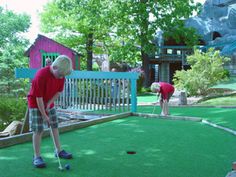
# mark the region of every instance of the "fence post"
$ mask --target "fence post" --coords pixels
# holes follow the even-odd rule
[[[137,110],[137,93],[136,95],[137,90],[137,86],[136,79],[131,79],[131,104],[132,108],[131,106],[131,112],[136,112]]]

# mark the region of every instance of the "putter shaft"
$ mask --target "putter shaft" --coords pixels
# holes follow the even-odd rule
[[[51,127],[50,125],[50,130],[51,136],[53,140],[54,147],[56,152],[57,158],[59,165],[59,169],[62,170],[63,170],[63,168],[61,164],[59,156],[57,146],[56,148],[55,138]]]

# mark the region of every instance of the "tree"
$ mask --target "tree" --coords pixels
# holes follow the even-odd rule
[[[40,16],[41,22],[41,26],[43,31],[49,33],[49,32],[53,33],[56,39],[66,45],[80,52],[84,53],[87,57],[87,70],[92,70],[92,57],[94,49],[98,54],[99,52],[103,53],[104,47],[100,47],[98,44],[106,45],[102,41],[107,41],[109,37],[110,39],[109,32],[111,32],[111,27],[114,22],[110,17],[113,17],[109,14],[111,7],[111,1],[107,0],[99,1],[101,0],[88,0],[84,1],[70,0],[54,0],[46,5],[44,9]]]
[[[12,94],[13,92],[17,92],[22,88],[24,84],[20,81],[15,79],[14,73],[14,69],[18,67],[22,67],[27,66],[27,60],[24,56],[24,51],[29,43],[29,41],[25,39],[20,35],[25,32],[26,32],[30,25],[30,17],[25,14],[16,14],[11,11],[5,10],[0,7],[0,22],[1,26],[0,31],[0,83],[0,90],[1,94]]]
[[[116,0],[117,7],[119,15],[117,15],[117,23],[117,33],[121,36],[126,36],[123,38],[129,39],[129,43],[138,46],[137,49],[139,49],[142,62],[142,66],[144,71],[144,75],[145,81],[144,86],[148,88],[150,84],[149,73],[149,56],[154,53],[156,49],[153,42],[158,29],[164,31],[165,38],[172,37],[179,42],[182,37],[186,40],[188,45],[192,45],[196,44],[198,36],[195,34],[193,29],[186,29],[184,26],[184,19],[186,19],[191,15],[193,11],[198,9],[200,5],[195,5],[192,0],[162,0],[164,1],[154,0],[151,1],[147,0]]]
[[[97,53],[102,52],[107,53],[112,60],[133,63],[141,59],[145,78],[145,85],[147,88],[150,84],[149,71],[149,55],[155,53],[156,49],[154,43],[155,35],[158,29],[164,30],[166,37],[172,37],[178,41],[183,37],[187,42],[187,43],[192,45],[196,43],[197,37],[192,29],[185,29],[183,20],[189,17],[193,11],[198,9],[198,6],[194,5],[193,0],[165,0],[161,1],[155,0],[150,1],[148,0],[87,0],[54,0],[45,7],[44,11],[41,15],[42,29],[46,32],[53,32],[62,43],[66,44],[78,51],[86,50],[87,60],[87,69],[91,71],[92,55],[93,51]],[[100,43],[102,47],[99,47]]]
[[[191,65],[191,69],[188,70],[176,71],[175,75],[173,80],[175,85],[178,89],[182,89],[186,90],[189,95],[205,95],[210,87],[214,85],[218,82],[225,79],[226,78],[225,71],[223,64],[229,60],[229,58],[227,58],[220,56],[220,52],[218,51],[214,51],[213,49],[209,49],[206,53],[203,53],[199,50],[195,50],[193,55],[187,57],[187,62]]]

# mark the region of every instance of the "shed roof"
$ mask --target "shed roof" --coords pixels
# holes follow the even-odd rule
[[[52,39],[40,34],[39,33],[33,44],[28,48],[24,54],[25,54],[25,56],[29,57],[30,50],[32,50],[32,48],[36,45],[37,41],[41,38],[46,38],[44,39],[50,40],[54,43],[56,43],[56,44],[68,49],[69,50],[74,53],[80,55],[81,56],[83,55],[74,50],[68,47],[67,47],[64,45]]]

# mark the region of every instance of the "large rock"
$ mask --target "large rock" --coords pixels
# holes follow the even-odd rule
[[[19,121],[14,121],[9,125],[8,125],[4,131],[0,132],[0,137],[12,136],[13,135],[20,134],[21,129],[22,125],[23,124]]]
[[[195,28],[207,45],[216,46],[217,48],[222,50],[221,54],[227,56],[232,56],[235,50],[236,52],[236,47],[232,46],[233,39],[235,39],[236,35],[236,0],[234,4],[233,5],[232,0],[206,0],[203,6],[203,8],[200,14],[187,20],[186,21],[186,26]],[[219,46],[222,46],[220,49]],[[214,35],[217,34],[217,36]],[[230,41],[228,40],[231,39]]]

